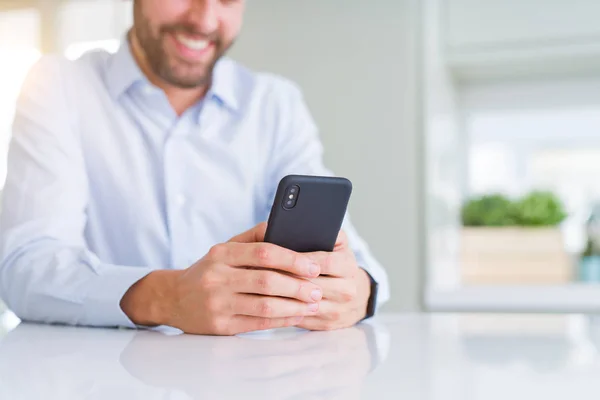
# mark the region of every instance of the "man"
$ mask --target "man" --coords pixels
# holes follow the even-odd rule
[[[135,0],[134,25],[117,54],[92,53],[75,62],[47,56],[34,67],[25,84],[17,106],[1,222],[0,292],[12,311],[25,320],[101,326],[174,326],[188,333],[226,335],[290,325],[317,331],[351,326],[372,313],[374,303],[382,304],[388,297],[387,276],[347,221],[333,253],[300,254],[263,242],[266,220],[279,178],[289,174],[329,174],[322,164],[322,151],[316,129],[297,87],[280,78],[251,72],[223,57],[241,29],[245,0]]]

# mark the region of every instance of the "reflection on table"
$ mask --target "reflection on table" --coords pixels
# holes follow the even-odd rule
[[[586,315],[415,314],[411,315],[382,315],[369,324],[361,324],[351,329],[331,332],[309,332],[292,329],[263,332],[235,337],[205,337],[181,335],[172,330],[148,331],[88,329],[22,324],[0,339],[0,399],[255,399],[308,399],[513,400],[527,399],[562,400],[566,399],[595,400],[600,392],[600,318]]]
[[[0,341],[0,398],[29,399],[126,399],[202,399],[206,398],[231,399],[358,399],[365,379],[378,364],[382,354],[377,344],[377,337],[384,333],[386,327],[366,324],[335,332],[310,332],[293,329],[257,333],[234,337],[204,337],[176,334],[169,330],[161,332],[151,331],[108,330],[22,324]]]

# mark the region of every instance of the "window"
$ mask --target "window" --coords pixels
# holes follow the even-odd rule
[[[120,40],[133,21],[131,1],[121,1],[91,0],[83,2],[79,1],[67,1],[60,7],[58,15],[59,23],[57,38],[59,50],[72,59],[77,58],[84,52],[98,48],[113,52],[117,50]]]
[[[558,311],[591,311],[600,304],[600,292],[581,277],[580,257],[586,245],[586,222],[593,207],[600,204],[600,77],[573,77],[568,79],[530,80],[508,80],[457,85],[459,132],[464,144],[464,185],[456,183],[464,198],[495,193],[515,199],[535,190],[550,191],[558,196],[564,205],[568,216],[557,230],[558,234],[541,239],[533,236],[514,237],[518,232],[514,231],[503,237],[483,234],[473,239],[460,225],[458,206],[454,211],[455,225],[449,224],[429,232],[429,252],[433,263],[428,284],[428,304],[434,309]],[[469,247],[476,241],[481,246],[497,251],[490,260],[479,254],[469,259]],[[509,256],[503,251],[502,242],[508,243],[506,248],[519,254],[514,263],[493,263]],[[547,262],[538,262],[540,251],[548,255]]]
[[[497,192],[512,196],[518,196],[532,190],[547,190],[557,194],[565,205],[568,217],[562,225],[565,249],[575,257],[582,251],[585,245],[584,225],[592,207],[600,201],[600,79],[588,78],[545,82],[492,84],[469,87],[464,90],[465,123],[469,146],[468,193],[473,195]]]
[[[102,40],[86,42],[79,42],[70,44],[64,51],[65,57],[71,60],[76,60],[85,53],[92,50],[100,49],[105,50],[111,53],[116,53],[119,47],[120,43],[119,39],[111,39],[107,40]]]

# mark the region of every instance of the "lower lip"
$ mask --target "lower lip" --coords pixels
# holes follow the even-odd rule
[[[173,42],[177,50],[181,56],[187,59],[197,61],[201,61],[209,58],[215,45],[211,42],[208,46],[203,49],[199,50],[195,50],[190,48],[186,46],[178,40],[175,35],[170,35]]]

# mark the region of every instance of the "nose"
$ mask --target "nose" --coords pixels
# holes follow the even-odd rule
[[[219,22],[218,19],[218,8],[221,0],[194,0],[190,15],[191,20],[201,29],[203,33],[209,34],[217,30]]]

